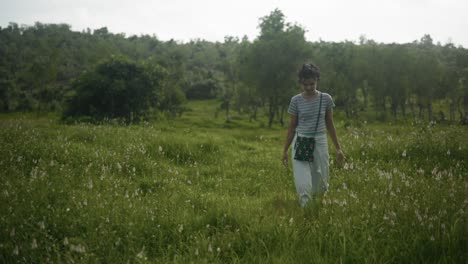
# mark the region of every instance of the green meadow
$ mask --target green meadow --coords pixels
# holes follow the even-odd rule
[[[334,151],[329,140],[331,159],[330,189],[325,195],[315,197],[307,208],[300,208],[296,195],[291,168],[283,167],[280,160],[287,129],[279,126],[268,128],[266,118],[250,123],[248,116],[234,112],[230,123],[224,123],[223,111],[215,115],[217,103],[213,101],[189,102],[188,111],[178,118],[147,122],[136,125],[121,125],[110,122],[103,124],[62,124],[56,115],[4,114],[0,116],[0,263],[467,263],[468,151],[468,126],[410,121],[383,123],[348,121],[338,112],[335,116],[335,123],[347,161],[342,167],[334,163]]]

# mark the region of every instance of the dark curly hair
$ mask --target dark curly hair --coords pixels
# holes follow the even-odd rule
[[[301,69],[298,74],[299,80],[300,83],[306,79],[308,79],[313,78],[317,80],[320,80],[320,69],[315,64],[311,63],[307,63],[303,64]]]

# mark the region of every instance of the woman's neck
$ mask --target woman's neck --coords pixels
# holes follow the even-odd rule
[[[318,92],[316,89],[312,91],[305,91],[302,93],[304,97],[308,98],[312,98],[316,96],[318,93]]]

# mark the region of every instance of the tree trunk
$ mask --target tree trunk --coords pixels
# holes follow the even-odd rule
[[[463,98],[464,97],[460,96],[457,101],[457,108],[459,115],[460,120],[463,121],[464,117],[463,108],[462,106]]]
[[[251,123],[253,121],[257,121],[258,104],[258,102],[254,101],[253,104],[250,105],[250,108],[252,111],[250,115],[250,119]]]
[[[411,99],[409,105],[410,109],[413,119],[415,119],[416,115],[414,108],[414,104],[412,100]]]
[[[345,113],[347,118],[350,118],[351,117],[350,102],[348,99],[346,100],[345,101]]]
[[[284,122],[285,124],[284,119],[284,114],[286,106],[285,108],[284,104],[281,108],[280,117],[280,123],[283,128],[284,126]]]
[[[401,104],[401,108],[403,117],[406,117],[406,105],[404,100]]]
[[[391,108],[392,115],[395,119],[397,114],[397,109],[398,105],[397,102],[394,102],[396,101],[392,99]]]
[[[226,122],[229,123],[230,121],[230,100],[226,100],[225,102],[226,112]]]
[[[429,121],[432,121],[433,120],[433,116],[432,105],[431,101],[429,100],[428,105],[427,103],[428,117]]]
[[[366,110],[368,106],[368,84],[367,80],[365,80],[363,86],[363,90],[362,88],[364,99],[364,110]]]
[[[450,121],[454,121],[455,119],[455,115],[456,107],[453,101],[454,100],[450,100],[449,109],[449,115]]]
[[[422,119],[423,117],[423,109],[424,111],[423,106],[420,102],[418,105],[419,111],[419,118]]]
[[[274,98],[270,98],[269,109],[269,128],[271,128],[274,120],[275,114],[276,105],[274,101]]]
[[[386,116],[387,113],[386,112],[387,108],[386,110],[386,102],[385,98],[384,98],[381,103],[382,115],[382,116]]]
[[[275,112],[273,107],[271,106],[270,105],[269,121],[269,125],[268,123],[269,128],[271,128],[274,120]]]

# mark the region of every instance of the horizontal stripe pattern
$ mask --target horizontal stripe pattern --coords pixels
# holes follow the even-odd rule
[[[306,100],[302,95],[302,93],[292,96],[288,111],[292,115],[298,115],[298,124],[295,132],[304,133],[315,133],[315,127],[317,120],[317,116],[319,112],[320,95],[310,100]],[[320,113],[320,118],[319,123],[317,128],[317,132],[323,132],[326,130],[325,119],[325,113],[327,109],[330,109],[335,106],[332,98],[329,94],[320,92],[322,95],[322,105]]]

